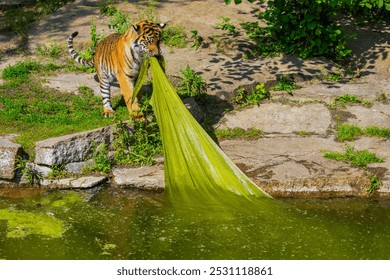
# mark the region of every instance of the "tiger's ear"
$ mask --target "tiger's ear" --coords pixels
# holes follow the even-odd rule
[[[166,23],[159,23],[160,28],[163,29],[166,25]]]

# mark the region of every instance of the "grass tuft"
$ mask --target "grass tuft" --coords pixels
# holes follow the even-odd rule
[[[379,157],[373,153],[372,153],[367,150],[356,150],[352,147],[348,145],[345,148],[345,152],[325,152],[324,155],[325,158],[341,161],[346,161],[350,163],[351,165],[362,168],[367,168],[367,164],[374,163],[380,163],[384,161],[384,159]]]

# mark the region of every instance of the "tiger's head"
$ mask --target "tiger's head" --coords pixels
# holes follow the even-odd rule
[[[160,42],[162,29],[167,25],[164,23],[155,23],[151,21],[147,20],[142,20],[136,22],[129,28],[136,37],[132,40],[131,47],[134,50],[139,54],[143,54],[147,56],[157,56],[161,55]]]

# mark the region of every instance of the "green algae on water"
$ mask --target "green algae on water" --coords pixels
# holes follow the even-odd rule
[[[6,236],[9,238],[22,238],[27,236],[31,234],[43,235],[47,237],[54,238],[61,238],[64,231],[64,227],[61,221],[54,217],[48,215],[44,213],[34,213],[25,211],[5,209],[0,209],[0,220],[5,220],[7,225],[7,231]]]
[[[153,81],[153,93],[151,102],[157,119],[162,139],[164,154],[164,169],[166,192],[173,203],[178,202],[186,204],[193,203],[197,205],[217,205],[230,204],[238,197],[243,197],[250,200],[255,197],[269,197],[246,176],[224,153],[194,118],[185,106],[169,81],[156,58],[150,57]]]

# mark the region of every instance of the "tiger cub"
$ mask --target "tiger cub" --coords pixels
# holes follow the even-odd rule
[[[146,20],[136,22],[122,34],[112,34],[107,37],[98,44],[93,59],[87,60],[80,57],[73,47],[73,40],[78,34],[77,30],[68,37],[68,50],[73,58],[79,63],[85,66],[95,67],[100,84],[100,89],[103,101],[103,108],[104,116],[107,117],[114,113],[110,99],[110,84],[115,78],[118,80],[129,114],[135,117],[143,117],[136,98],[132,103],[133,90],[137,79],[144,56],[161,56],[160,44],[161,32],[166,24],[162,23],[159,24]]]

